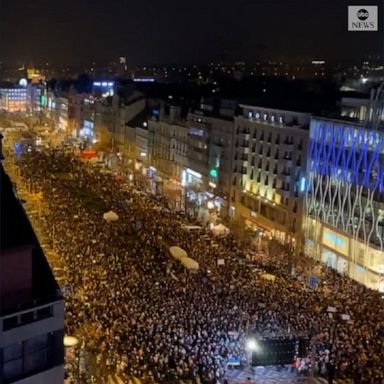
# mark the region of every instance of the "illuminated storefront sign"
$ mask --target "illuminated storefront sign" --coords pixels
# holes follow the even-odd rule
[[[211,169],[210,172],[210,176],[214,178],[217,178],[218,176],[218,174],[217,169]]]
[[[189,174],[197,178],[201,179],[202,177],[203,176],[199,173],[188,168],[187,167],[186,172]]]
[[[212,188],[216,188],[217,186],[215,183],[211,182],[209,182],[209,186]]]
[[[326,228],[324,228],[323,233],[322,243],[329,248],[347,256],[349,255],[349,241],[348,237],[341,235],[336,232]]]

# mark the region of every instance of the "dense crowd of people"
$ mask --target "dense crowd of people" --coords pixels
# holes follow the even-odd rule
[[[56,151],[36,153],[20,163],[21,175],[34,191],[42,191],[48,209],[45,213],[44,227],[64,267],[66,287],[71,287],[66,296],[66,333],[79,336],[86,350],[95,357],[97,371],[102,372],[116,372],[124,378],[135,376],[159,384],[198,379],[207,384],[220,382],[226,376],[227,362],[231,356],[247,361],[246,337],[274,337],[300,334],[312,337],[316,345],[315,368],[319,374],[334,371],[337,377],[355,378],[355,383],[383,383],[384,374],[384,302],[380,295],[330,270],[323,270],[322,285],[317,289],[310,289],[297,272],[294,277],[286,267],[284,258],[257,258],[251,266],[243,261],[252,250],[241,248],[232,236],[214,239],[206,228],[203,232],[188,231],[182,225],[188,221],[182,214],[164,208],[166,204],[159,195],[147,192],[145,184],[129,185],[111,173],[103,173],[71,155]],[[182,247],[201,266],[197,272],[190,272],[169,255],[169,245]],[[119,220],[111,222],[102,219],[105,210],[116,212]],[[84,191],[96,201],[91,204],[86,203],[78,191]],[[260,270],[277,276],[275,281],[263,280]],[[331,315],[327,310],[330,305],[338,310]],[[349,320],[342,320],[340,314],[349,314]],[[297,369],[311,361],[303,359]],[[218,259],[224,259],[225,265],[218,265]]]

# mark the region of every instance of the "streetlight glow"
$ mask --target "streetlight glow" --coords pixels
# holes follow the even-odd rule
[[[256,340],[254,339],[248,339],[246,342],[246,348],[250,351],[257,351],[259,348],[259,346]]]

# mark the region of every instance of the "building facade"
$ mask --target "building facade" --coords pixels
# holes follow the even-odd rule
[[[233,121],[234,109],[229,109],[227,114],[220,109],[215,113],[205,110],[208,106],[203,105],[201,109],[188,114],[188,167],[184,170],[183,177],[183,182],[186,186],[191,185],[200,193],[199,199],[201,204],[209,206],[211,210],[216,210],[222,216],[227,216],[228,210],[228,204],[231,186],[232,165],[233,153]]]
[[[367,110],[369,113],[369,107],[370,101],[368,97],[365,98],[361,97],[343,97],[340,104],[341,116],[346,117],[351,119],[355,119],[355,121],[364,121],[367,117]]]
[[[180,180],[182,176],[183,169],[187,166],[188,134],[188,127],[185,121],[181,117],[181,107],[172,105],[161,108],[160,116],[153,116],[148,122],[150,149],[150,163],[156,170],[159,178],[166,179],[172,178]]]
[[[56,100],[55,106],[56,104],[55,117],[55,125],[57,129],[68,133],[69,121],[69,105],[68,98],[65,96],[59,96],[61,97],[56,97],[55,102]]]
[[[9,112],[26,112],[28,108],[28,97],[27,87],[21,86],[11,86],[7,87],[0,88],[0,109]]]
[[[235,118],[234,156],[230,211],[231,218],[239,219],[248,227],[263,235],[274,238],[283,243],[289,243],[296,246],[303,242],[301,230],[305,190],[306,158],[310,118],[308,114],[288,111],[241,105],[241,114]]]
[[[361,125],[332,120],[314,118],[311,122],[308,162],[308,183],[306,197],[306,215],[304,223],[304,229],[306,240],[305,253],[371,288],[384,291],[384,131],[366,129]]]

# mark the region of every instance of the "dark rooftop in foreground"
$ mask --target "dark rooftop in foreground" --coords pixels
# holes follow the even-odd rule
[[[46,258],[32,227],[24,210],[14,193],[12,183],[9,177],[5,172],[0,163],[0,169],[1,177],[0,181],[1,201],[0,211],[1,215],[1,238],[0,268],[6,268],[7,257],[17,257],[17,254],[6,254],[9,250],[25,247],[30,249],[31,265],[31,286],[19,291],[13,291],[7,294],[1,294],[0,301],[0,316],[8,315],[16,312],[63,299],[61,292]]]
[[[13,186],[9,177],[5,172],[2,166],[0,166],[0,174],[1,210],[0,249],[3,250],[20,247],[28,245],[38,245],[38,241],[31,225],[20,203],[17,199],[13,191]]]

